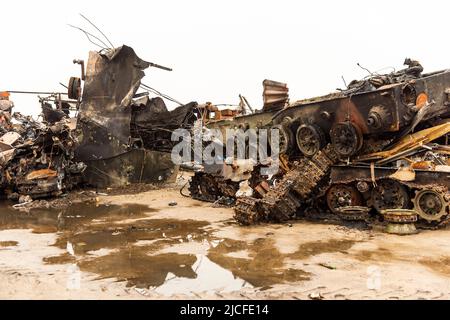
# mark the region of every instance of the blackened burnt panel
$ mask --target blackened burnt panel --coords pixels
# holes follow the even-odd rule
[[[140,85],[140,81],[145,75],[143,71],[150,65],[138,57],[132,48],[123,46],[106,53],[90,52],[79,115],[79,129],[81,133],[80,140],[80,146],[77,150],[77,158],[84,160],[106,159],[121,154],[127,151],[130,134],[131,111],[130,106],[132,99]]]

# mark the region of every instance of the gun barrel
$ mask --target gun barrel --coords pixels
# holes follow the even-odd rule
[[[153,67],[161,69],[168,71],[172,71],[172,69],[164,66],[153,63],[150,63],[150,66]]]

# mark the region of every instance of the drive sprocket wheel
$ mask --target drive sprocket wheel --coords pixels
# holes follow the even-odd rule
[[[336,152],[341,158],[345,158],[350,157],[356,154],[361,148],[363,144],[363,136],[361,131],[359,127],[353,123],[348,121],[346,122],[341,122],[334,125],[330,132],[330,136],[332,144]]]
[[[407,209],[410,203],[410,198],[408,194],[408,191],[405,186],[394,180],[390,179],[385,179],[377,182],[377,186],[372,189],[371,199],[373,207],[377,210],[378,213],[382,214],[383,210],[392,209]]]
[[[323,131],[318,127],[314,125],[302,124],[297,130],[296,135],[296,139],[297,145],[299,149],[305,156],[310,157],[314,156],[317,152],[323,148],[325,144],[325,139]]]
[[[331,186],[326,195],[326,199],[328,207],[333,213],[338,214],[341,212],[341,208],[345,207],[349,207],[362,206],[363,200],[362,202],[362,197],[358,190],[354,187],[350,185],[342,184],[337,184],[332,186]]]
[[[450,204],[444,192],[440,190],[431,188],[427,188],[416,192],[413,200],[414,208],[420,217],[428,222],[440,221],[443,217],[449,214],[449,208]]]

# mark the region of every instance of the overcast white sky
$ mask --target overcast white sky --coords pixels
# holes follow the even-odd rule
[[[105,1],[82,0],[70,1],[15,1],[2,1],[2,15],[0,21],[2,34],[0,90],[31,90],[56,91],[65,90],[58,83],[66,83],[71,75],[79,76],[79,66],[71,64],[74,58],[87,59],[89,50],[96,49],[82,33],[67,26],[69,23],[94,31],[77,13],[82,13],[95,22],[109,37],[116,46],[126,44],[133,47],[142,59],[172,67],[175,71],[169,72],[151,68],[146,71],[145,83],[183,102],[238,103],[238,94],[244,94],[254,107],[262,107],[262,81],[267,78],[288,83],[291,101],[328,93],[338,87],[343,87],[341,75],[348,81],[367,75],[356,66],[357,61],[372,71],[391,66],[400,69],[406,56],[421,61],[426,71],[449,68],[448,14],[450,7],[449,2],[433,0],[423,1],[330,1],[321,0],[309,1],[244,1],[240,0],[214,1],[209,0]],[[36,97],[13,95],[17,111],[29,114],[37,114],[41,111]]]

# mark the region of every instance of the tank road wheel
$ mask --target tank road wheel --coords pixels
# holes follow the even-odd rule
[[[405,186],[394,180],[388,179],[380,180],[375,188],[373,188],[371,196],[372,202],[373,207],[377,210],[378,213],[382,213],[383,210],[390,209],[407,209],[410,203],[410,198],[407,190]]]
[[[350,207],[361,206],[363,201],[362,202],[362,197],[358,190],[354,187],[350,185],[341,184],[337,184],[332,186],[327,192],[326,199],[328,207],[333,213],[338,214],[340,213],[340,209],[344,207]]]
[[[351,122],[343,122],[335,124],[330,132],[330,136],[332,144],[337,154],[342,158],[347,158],[354,155],[361,149],[363,142],[363,136],[361,130],[356,125]]]
[[[319,127],[312,125],[307,125],[305,124],[300,126],[297,130],[296,135],[296,139],[297,145],[299,149],[305,156],[310,157],[314,156],[319,150],[323,148],[325,143],[325,139],[324,135],[322,131]]]
[[[279,131],[279,154],[289,154],[292,152],[293,142],[294,140],[293,135],[289,129],[282,125],[277,125],[271,128]],[[271,133],[269,132],[268,134],[269,138],[269,142],[271,138]]]
[[[428,222],[439,221],[448,214],[449,202],[446,198],[445,194],[437,190],[431,189],[422,189],[424,190],[417,191],[414,199],[413,200],[415,210],[421,218]]]

